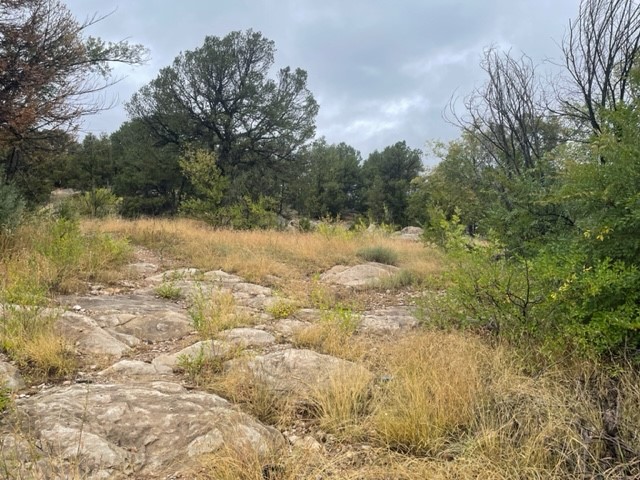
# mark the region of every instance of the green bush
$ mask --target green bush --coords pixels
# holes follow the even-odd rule
[[[113,194],[109,188],[98,188],[81,194],[72,196],[66,199],[58,206],[57,211],[58,215],[64,218],[71,219],[81,216],[99,218],[103,218],[108,216],[117,214],[122,204],[122,199]]]
[[[26,204],[19,193],[17,189],[14,185],[0,183],[0,233],[12,230],[19,224],[23,217]]]
[[[362,259],[366,261],[372,262],[376,262],[389,265],[398,265],[398,256],[396,252],[388,248],[379,246],[375,246],[373,247],[369,247],[363,248],[357,251],[357,256]]]

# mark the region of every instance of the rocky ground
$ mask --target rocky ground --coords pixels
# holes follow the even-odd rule
[[[248,445],[257,452],[295,445],[313,449],[328,448],[331,440],[323,433],[303,426],[280,431],[249,415],[228,400],[200,388],[189,381],[180,365],[186,361],[219,358],[223,369],[248,368],[256,379],[283,395],[302,395],[338,374],[358,378],[373,375],[362,366],[343,359],[295,347],[292,338],[296,331],[319,321],[320,310],[300,309],[285,318],[274,318],[269,307],[284,300],[274,294],[271,288],[246,282],[243,278],[221,271],[201,272],[191,268],[160,271],[159,263],[150,252],[140,251],[138,262],[130,265],[140,279],[112,289],[95,284],[88,295],[59,297],[57,329],[74,347],[83,369],[62,384],[25,387],[19,372],[9,363],[0,359],[0,376],[15,393],[15,406],[1,422],[0,447],[5,469],[16,478],[31,478],[29,472],[47,472],[46,478],[131,478],[185,478],[198,457],[230,445]],[[417,326],[409,297],[373,293],[359,319],[358,334],[372,336],[409,330]],[[222,332],[213,339],[201,339],[187,310],[196,296],[206,297],[216,293],[232,294],[234,307],[246,324]],[[337,266],[324,274],[320,281],[347,294],[349,289],[393,272],[394,267],[371,263],[350,268]],[[159,297],[157,287],[168,284],[178,293],[174,300]],[[240,348],[250,352],[249,361],[240,361],[228,353]]]

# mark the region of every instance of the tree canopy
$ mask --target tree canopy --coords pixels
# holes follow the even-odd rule
[[[105,17],[95,17],[79,23],[63,3],[57,0],[0,0],[0,149],[4,168],[3,182],[12,181],[36,155],[34,150],[59,151],[62,134],[73,131],[82,116],[97,112],[104,106],[89,97],[112,83],[110,65],[114,62],[137,64],[145,60],[146,52],[143,47],[125,42],[107,43],[97,38],[84,36],[86,29]]]
[[[307,73],[302,69],[281,68],[274,78],[269,77],[274,63],[275,45],[260,33],[249,30],[245,32],[233,32],[223,37],[208,36],[201,47],[181,53],[169,67],[163,68],[155,79],[133,96],[127,107],[131,117],[143,120],[162,142],[176,144],[182,148],[192,144],[207,148],[214,152],[223,175],[233,178],[236,196],[257,192],[270,195],[274,192],[264,191],[265,175],[276,176],[285,172],[287,164],[295,160],[295,152],[314,135],[318,106],[307,86]],[[271,183],[271,189],[277,188],[277,180]]]

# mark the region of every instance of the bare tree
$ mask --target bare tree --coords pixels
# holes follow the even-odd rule
[[[145,60],[146,52],[140,45],[130,45],[126,42],[106,43],[99,39],[84,36],[85,29],[105,18],[96,16],[79,23],[63,3],[57,0],[0,0],[0,148],[3,152],[5,164],[5,181],[10,180],[17,170],[20,159],[29,144],[45,145],[44,139],[53,133],[59,138],[60,132],[73,132],[82,116],[94,113],[105,106],[92,100],[91,95],[101,91],[113,83],[110,67],[111,62],[138,64]]]
[[[450,111],[453,115],[453,122],[474,138],[478,140],[491,162],[499,167],[509,176],[521,176],[527,171],[533,169],[544,153],[558,142],[553,133],[544,100],[544,93],[536,77],[535,66],[529,57],[523,55],[519,59],[513,58],[509,52],[500,52],[493,48],[485,50],[481,66],[488,76],[486,83],[481,87],[473,91],[464,101],[466,113],[462,115],[457,114],[451,101]]]
[[[564,63],[570,78],[568,86],[559,90],[558,100],[563,114],[597,134],[602,131],[602,122],[599,111],[604,108],[615,110],[629,92],[629,76],[640,52],[640,5],[634,0],[582,0],[577,18],[571,22],[562,44]]]

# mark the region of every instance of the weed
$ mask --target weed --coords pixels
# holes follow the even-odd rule
[[[0,385],[0,413],[1,413],[8,409],[12,402],[10,389],[4,387]]]
[[[230,369],[210,385],[215,392],[241,406],[243,410],[252,415],[265,424],[275,425],[282,421],[290,409],[289,399],[269,386],[262,377],[246,364],[240,364],[234,368]]]
[[[170,300],[177,300],[183,298],[182,290],[178,287],[172,282],[164,282],[154,289],[154,291],[159,297]]]
[[[485,348],[458,335],[427,335],[402,340],[390,346],[387,355],[387,373],[389,380],[378,393],[375,400],[374,414],[372,418],[373,427],[384,445],[406,453],[423,454],[432,454],[436,451],[444,449],[450,437],[469,429],[474,421],[477,408],[482,405],[486,397],[482,380],[482,356],[486,354]]]
[[[270,314],[276,319],[283,319],[291,317],[299,308],[295,303],[287,300],[280,299],[268,306],[266,310]]]
[[[354,311],[350,306],[339,303],[328,309],[324,309],[321,313],[321,322],[337,327],[342,332],[347,335],[352,335],[357,329],[361,321],[361,315]]]
[[[177,366],[187,377],[190,382],[200,386],[211,384],[216,376],[222,374],[224,370],[224,363],[229,360],[239,357],[243,352],[243,348],[239,346],[232,348],[222,347],[214,342],[209,345],[203,344],[198,352],[194,355],[181,355],[178,359]]]
[[[225,330],[247,325],[251,321],[248,316],[237,311],[234,298],[231,293],[217,290],[207,291],[201,289],[192,297],[192,304],[189,309],[189,313],[195,327],[203,338],[212,338],[219,332]]]
[[[358,375],[352,370],[339,372],[331,377],[326,385],[314,389],[311,393],[311,397],[320,427],[324,430],[344,438],[354,439],[363,434],[363,420],[368,415],[371,397],[370,393],[371,375],[363,368]]]
[[[386,247],[378,246],[368,247],[362,248],[356,252],[357,256],[365,261],[374,262],[396,266],[399,260],[398,255],[395,251]]]

